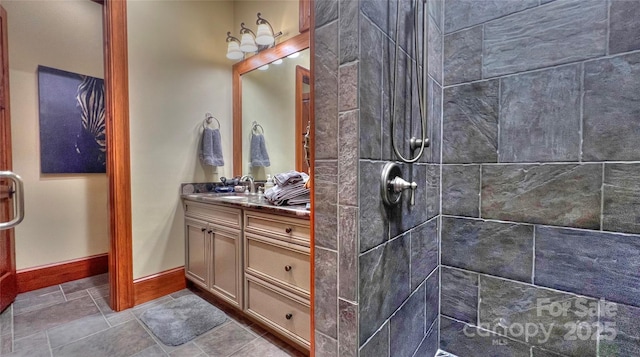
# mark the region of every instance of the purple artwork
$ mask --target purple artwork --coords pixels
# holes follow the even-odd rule
[[[104,80],[47,67],[38,66],[39,94],[40,148],[41,170],[42,174],[72,173],[106,173],[106,147],[104,89]]]

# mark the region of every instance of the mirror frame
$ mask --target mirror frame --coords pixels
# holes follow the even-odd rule
[[[305,32],[289,39],[269,49],[264,50],[253,56],[234,64],[232,73],[233,89],[233,175],[238,176],[242,175],[242,95],[242,89],[241,76],[264,65],[310,47],[310,36],[309,32]]]

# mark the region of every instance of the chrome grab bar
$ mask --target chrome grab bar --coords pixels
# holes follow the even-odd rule
[[[9,179],[15,183],[15,190],[14,209],[14,217],[11,221],[5,222],[0,223],[0,230],[10,229],[21,223],[24,218],[24,193],[23,182],[20,176],[10,171],[0,171],[0,179]]]

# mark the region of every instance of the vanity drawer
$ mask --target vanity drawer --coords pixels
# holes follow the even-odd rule
[[[196,218],[233,228],[241,229],[242,225],[241,221],[242,217],[242,210],[218,205],[203,203],[189,201],[185,201],[185,215],[188,217]]]
[[[267,234],[277,238],[283,238],[295,241],[301,241],[301,243],[309,244],[310,238],[310,228],[309,221],[305,220],[251,211],[245,211],[245,231],[260,234]]]
[[[307,348],[309,347],[310,333],[310,312],[309,303],[303,299],[285,291],[269,285],[262,282],[258,279],[247,275],[246,305],[247,313],[280,331]]]
[[[308,295],[310,287],[310,267],[309,248],[295,244],[283,242],[283,241],[260,236],[249,233],[245,233],[245,251],[246,272],[258,276],[262,279],[270,281],[280,286],[296,290],[300,293]]]

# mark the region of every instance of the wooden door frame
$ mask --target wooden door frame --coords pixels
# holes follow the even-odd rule
[[[110,238],[109,265],[110,307],[115,311],[121,311],[134,306],[134,297],[132,245],[131,177],[130,168],[129,96],[128,91],[128,65],[126,0],[106,0],[104,4],[103,12],[106,113],[107,164],[109,215],[109,234]]]
[[[295,131],[294,135],[295,149],[295,169],[300,172],[304,171],[303,169],[305,160],[304,139],[306,127],[303,122],[303,101],[306,95],[307,100],[310,96],[310,92],[304,93],[304,78],[306,77],[309,81],[308,85],[311,86],[311,78],[310,71],[311,70],[297,64],[296,68],[295,97]],[[309,113],[309,125],[311,120],[311,116]]]

